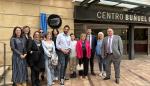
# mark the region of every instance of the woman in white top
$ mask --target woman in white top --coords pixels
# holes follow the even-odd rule
[[[46,72],[47,76],[47,86],[50,86],[55,83],[53,83],[54,75],[54,70],[52,66],[51,68],[48,62],[48,59],[51,55],[51,53],[55,53],[55,46],[53,40],[52,42],[52,37],[50,32],[48,32],[45,36],[45,40],[42,41],[42,44],[44,51],[45,65]]]
[[[70,67],[69,67],[71,75],[70,73],[70,77],[72,78],[76,78],[76,66],[77,62],[76,64],[77,61],[76,56],[76,47],[77,41],[75,39],[75,35],[72,33],[70,34],[71,38],[71,46],[70,59],[69,64],[70,62]]]

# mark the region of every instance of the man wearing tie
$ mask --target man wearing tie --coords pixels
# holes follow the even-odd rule
[[[120,72],[120,67],[121,57],[123,53],[123,46],[122,42],[121,37],[117,35],[113,35],[114,33],[113,29],[109,27],[107,30],[107,32],[108,36],[104,38],[102,45],[102,57],[106,59],[106,77],[103,79],[106,80],[110,79],[111,71],[111,63],[113,63],[115,72],[115,78],[116,78],[115,82],[118,84],[119,84]]]
[[[91,29],[89,27],[87,30],[87,39],[90,43],[91,52],[90,65],[91,73],[92,75],[96,75],[94,72],[94,59],[96,47],[97,41],[95,36],[91,34]]]

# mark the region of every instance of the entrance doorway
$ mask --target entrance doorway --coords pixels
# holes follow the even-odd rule
[[[148,41],[147,43],[148,39],[148,29],[146,28],[138,28],[136,29],[135,27],[134,32],[134,46],[135,54],[147,54],[148,50],[148,43],[147,45]]]

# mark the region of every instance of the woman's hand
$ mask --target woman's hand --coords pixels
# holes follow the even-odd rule
[[[25,58],[24,55],[19,56],[22,58],[20,59],[24,59]]]
[[[24,59],[27,55],[28,54],[24,54]]]
[[[27,54],[22,54],[21,57],[23,60],[25,58]]]

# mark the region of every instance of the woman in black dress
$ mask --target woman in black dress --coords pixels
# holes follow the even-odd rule
[[[13,31],[13,34],[10,40],[10,46],[13,53],[12,54],[12,80],[16,85],[17,86],[26,86],[27,74],[27,68],[26,59],[25,59],[27,54],[26,52],[25,41],[23,37],[22,36],[22,31],[20,27],[15,27]]]
[[[57,36],[59,33],[58,29],[53,29],[52,34],[52,39],[54,42],[55,46],[55,50],[57,54],[58,55],[59,55],[59,51],[56,47],[56,40]],[[59,74],[59,66],[58,68],[59,65],[55,67],[54,70],[54,80],[58,80]]]
[[[29,26],[24,26],[23,29],[23,38],[24,38],[26,42],[26,46],[27,52],[30,51],[31,46],[32,38],[30,35],[30,33],[31,31]]]

